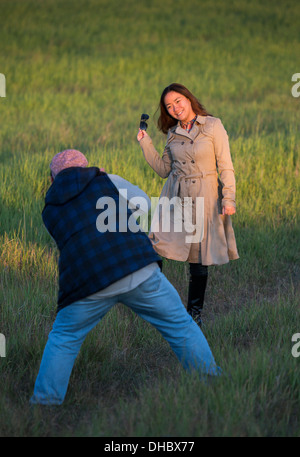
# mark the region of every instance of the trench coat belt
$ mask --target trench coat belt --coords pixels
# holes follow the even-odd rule
[[[213,170],[209,171],[202,171],[198,173],[189,175],[179,175],[179,180],[186,179],[200,178],[204,178],[208,175],[216,175],[217,173],[217,171],[216,170]]]
[[[217,177],[217,170],[203,171],[194,174],[186,175],[185,175],[181,173],[176,170],[173,170],[171,174],[172,176],[171,193],[170,197],[177,196],[179,195],[179,191],[180,181],[189,179],[200,178],[204,178],[208,175],[216,175]]]

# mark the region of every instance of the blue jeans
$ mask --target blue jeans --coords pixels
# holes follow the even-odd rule
[[[158,268],[150,278],[131,291],[111,297],[96,300],[86,299],[72,303],[58,312],[47,342],[36,381],[33,394],[30,400],[32,404],[36,403],[50,405],[63,403],[74,363],[85,337],[115,304],[120,302],[129,307],[141,317],[154,326],[168,342],[184,368],[189,371],[198,370],[200,374],[218,375],[220,370],[215,361],[206,339],[201,330],[186,311],[176,290]]]

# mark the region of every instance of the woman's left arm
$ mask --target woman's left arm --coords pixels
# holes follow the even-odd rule
[[[214,123],[214,145],[216,161],[221,181],[223,185],[222,194],[223,192],[222,207],[222,214],[233,215],[236,211],[236,205],[235,200],[236,188],[234,170],[231,157],[228,136],[226,131],[220,119],[217,118]]]

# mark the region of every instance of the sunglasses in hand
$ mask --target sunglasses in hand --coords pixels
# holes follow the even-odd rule
[[[147,114],[142,114],[141,116],[140,125],[140,129],[143,130],[147,130],[148,125],[147,125],[146,121],[149,119],[149,115]]]

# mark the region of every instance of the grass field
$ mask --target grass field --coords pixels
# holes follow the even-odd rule
[[[6,76],[6,97],[0,99],[0,331],[6,338],[6,357],[0,357],[0,436],[102,436],[107,437],[300,436],[300,359],[292,355],[292,335],[300,332],[300,264],[299,143],[300,99],[292,96],[292,74],[299,73],[300,37],[300,7],[297,1],[276,2],[269,0],[240,1],[126,0],[0,0],[0,72]],[[229,134],[237,184],[237,213],[233,219],[240,259],[222,267],[211,267],[204,313],[204,331],[217,361],[228,375],[208,385],[184,373],[166,343],[155,330],[121,305],[116,306],[87,338],[74,367],[65,403],[60,407],[30,409],[29,402],[44,347],[55,316],[57,291],[57,252],[41,221],[44,195],[49,185],[49,163],[53,155],[66,148],[76,148],[86,154],[91,165],[101,165],[107,172],[121,175],[154,197],[159,195],[164,182],[146,164],[136,138],[140,113],[150,114],[149,132],[157,149],[163,151],[165,138],[156,128],[157,108],[161,91],[172,82],[181,82],[197,95],[208,111],[221,118]],[[188,270],[186,264],[164,260],[164,271],[186,304]]]

